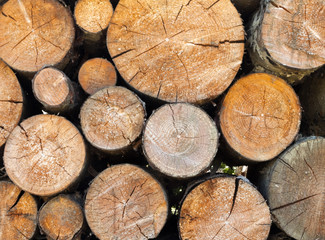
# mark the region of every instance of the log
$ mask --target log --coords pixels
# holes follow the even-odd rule
[[[0,60],[0,147],[4,145],[9,135],[19,122],[21,118],[23,110],[23,93],[21,87],[15,74],[4,62]]]
[[[37,205],[36,201],[33,196],[28,193],[21,190],[17,186],[10,182],[4,181],[0,181],[0,239],[8,239],[21,240],[32,239],[36,231],[37,223]]]
[[[141,134],[144,122],[145,112],[144,106],[142,102],[134,93],[127,89],[122,87],[115,86],[102,89],[89,97],[82,106],[80,113],[81,128],[86,138],[90,144],[106,153],[119,153],[130,148],[132,144]]]
[[[32,85],[33,93],[35,97],[44,107],[48,111],[54,113],[66,112],[70,111],[75,107],[77,103],[76,88],[69,78],[65,75],[65,73],[57,69],[52,67],[42,69],[36,74],[32,80]]]
[[[85,92],[91,95],[101,89],[111,86],[115,86],[117,81],[117,76],[115,68],[112,63],[107,60],[103,58],[94,58],[86,61],[81,67],[79,71],[78,77],[79,83]]]
[[[125,81],[136,90],[153,98],[169,102],[188,102],[200,104],[206,103],[212,100],[222,93],[230,84],[234,78],[241,64],[244,51],[244,31],[241,19],[236,9],[229,0],[218,1],[214,0],[201,1],[197,0],[181,0],[177,1],[155,0],[121,0],[116,8],[108,29],[107,38],[107,47],[117,69]]]
[[[16,70],[25,73],[34,73],[41,69],[44,65],[54,65],[60,68],[64,67],[68,61],[68,53],[72,46],[74,39],[75,33],[73,20],[71,14],[68,9],[55,0],[10,0],[2,6],[0,17],[0,48],[0,57],[10,66]]]
[[[40,228],[47,236],[48,240],[74,240],[81,239],[81,231],[83,224],[84,219],[82,210],[80,205],[68,195],[62,195],[62,194],[45,203],[39,211],[39,217],[38,219]]]
[[[325,2],[321,0],[299,1],[273,0],[271,1],[263,0],[259,11],[254,15],[249,31],[248,44],[250,47],[249,52],[252,60],[256,67],[256,71],[266,71],[276,75],[286,80],[290,83],[299,83],[304,76],[308,75],[321,66],[325,64],[325,50],[324,46],[325,32],[323,27],[325,20]]]
[[[269,160],[275,157],[291,144],[299,131],[301,112],[299,100],[293,89],[283,80],[270,74],[262,73],[254,73],[241,78],[230,88],[222,104],[220,112],[220,127],[227,145],[239,158],[247,162],[261,162]]]
[[[158,170],[168,176],[179,178],[186,178],[193,177],[204,172],[211,164],[217,152],[219,134],[214,122],[204,111],[197,107],[186,103],[178,103],[174,104],[166,104],[153,113],[148,120],[145,127],[143,135],[143,151],[149,163],[154,169]]]
[[[296,143],[277,158],[266,166],[261,173],[259,181],[260,185],[260,190],[268,201],[274,222],[287,234],[295,239],[307,240],[312,239],[325,239],[325,211],[324,196],[325,192],[324,181],[324,167],[325,145],[325,139],[321,137],[310,137],[301,140]]]
[[[160,184],[150,175],[139,167],[127,163],[122,165],[116,165],[109,168],[100,173],[93,181],[88,190],[85,203],[85,213],[86,219],[93,233],[100,239],[147,239],[157,237],[165,223],[167,219],[168,211],[168,204],[165,193]]]
[[[54,115],[36,115],[25,120],[13,130],[7,141],[4,151],[4,165],[10,179],[17,185],[24,190],[36,195],[43,196],[51,196],[63,191],[72,186],[82,175],[86,162],[85,144],[81,134],[74,125],[64,118]]]
[[[251,183],[244,177],[236,177],[228,175],[220,175],[211,179],[204,181],[189,192],[182,204],[179,219],[179,230],[181,239],[218,239],[222,240],[225,239],[229,240],[246,239],[266,240],[270,231],[271,221],[270,211],[263,197]]]

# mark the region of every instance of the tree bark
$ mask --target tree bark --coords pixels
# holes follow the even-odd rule
[[[260,189],[267,200],[270,207],[274,222],[284,231],[290,236],[296,239],[306,240],[313,239],[325,239],[325,211],[324,196],[325,192],[324,175],[325,138],[320,137],[309,137],[298,142],[288,149],[281,155],[265,167],[259,179]]]
[[[179,230],[181,239],[217,239],[221,240],[226,239],[230,240],[234,239],[254,239],[258,240],[267,239],[270,230],[271,222],[271,218],[268,206],[262,196],[252,184],[244,177],[236,177],[228,175],[221,175],[205,181],[204,181],[189,192],[182,204],[179,219]]]
[[[132,92],[126,88],[114,86],[103,89],[90,96],[83,105],[80,112],[80,118],[82,130],[87,140],[96,148],[108,153],[118,153],[131,147],[131,145],[141,134],[144,122],[145,112],[144,106],[141,100]]]
[[[275,157],[291,144],[299,131],[301,112],[299,100],[293,89],[283,80],[270,74],[260,73],[255,73],[244,77],[238,80],[229,90],[222,104],[220,114],[220,127],[227,144],[239,159],[251,162],[260,162],[269,160]]]
[[[184,178],[193,177],[204,172],[211,164],[217,152],[219,134],[215,124],[211,118],[201,109],[192,105],[184,103],[178,103],[174,104],[168,104],[163,106],[153,113],[148,120],[145,127],[143,137],[143,151],[149,163],[153,168],[158,170],[166,175],[177,178]]]
[[[0,147],[4,145],[9,135],[19,122],[21,118],[23,110],[23,95],[21,87],[15,74],[4,62],[0,60]]]
[[[271,0],[273,1],[263,0],[260,9],[255,15],[251,23],[249,34],[248,43],[250,47],[249,51],[252,60],[256,67],[256,71],[266,71],[276,75],[284,79],[290,83],[299,83],[303,77],[309,74],[321,66],[325,64],[325,51],[324,47],[325,32],[322,26],[325,21],[325,2],[321,0],[299,1]]]
[[[21,190],[17,186],[10,182],[4,181],[0,181],[0,239],[10,239],[21,240],[32,239],[36,231],[37,223],[37,204],[34,198],[28,193]]]
[[[115,68],[112,63],[107,60],[103,58],[92,58],[94,59],[87,60],[81,67],[79,71],[78,77],[79,83],[85,92],[91,95],[101,89],[111,86],[116,86],[117,76]]]
[[[24,73],[31,74],[36,72],[46,65],[55,66],[63,68],[68,61],[68,53],[73,43],[75,33],[73,21],[71,14],[68,9],[63,6],[56,0],[10,0],[3,5],[0,16],[0,32],[2,33],[0,37],[0,57],[10,66],[16,70]]]
[[[48,201],[45,205],[43,205],[39,212],[39,217],[38,219],[40,228],[47,236],[49,240],[79,240],[81,236],[81,231],[83,224],[84,219],[82,210],[80,205],[69,196],[67,195],[60,195]]]
[[[86,219],[91,229],[96,236],[101,239],[149,239],[157,237],[166,221],[168,213],[168,204],[165,193],[159,183],[146,172],[140,168],[129,164],[113,166],[105,170],[97,176],[90,186],[86,197],[85,206],[85,213]]]
[[[121,0],[117,6],[108,29],[107,38],[107,44],[109,52],[119,72],[126,82],[135,89],[151,97],[170,102],[188,102],[200,104],[206,103],[212,100],[222,93],[230,84],[234,78],[241,64],[244,51],[244,31],[241,19],[236,9],[229,0],[216,1],[212,0],[203,1],[193,0],[168,1],[162,0],[141,0],[137,1],[131,0]]]
[[[13,130],[7,141],[4,152],[4,164],[8,175],[12,181],[24,190],[36,195],[43,196],[50,196],[56,194],[65,190],[78,180],[81,176],[86,164],[86,158],[85,145],[82,136],[78,130],[68,121],[65,118],[53,115],[36,115],[25,120]]]

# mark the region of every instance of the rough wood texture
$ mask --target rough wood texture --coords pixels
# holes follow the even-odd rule
[[[241,64],[244,50],[244,33],[242,22],[236,9],[229,0],[212,1],[186,0],[172,1],[158,0],[121,0],[117,6],[108,29],[107,40],[108,49],[118,70],[126,82],[139,91],[154,98],[171,102],[178,102],[205,103],[217,97],[229,86],[236,74]]]
[[[1,10],[0,19],[0,50],[0,56],[8,65],[17,70],[24,72],[35,72],[39,70],[45,65],[60,65],[65,63],[65,58],[72,45],[74,38],[74,26],[72,17],[68,9],[55,0],[10,0],[4,4]]]
[[[291,83],[298,83],[304,76],[309,74],[317,68],[325,64],[325,50],[324,46],[325,36],[325,31],[323,27],[325,22],[325,2],[322,0],[306,0],[298,1],[276,0],[269,1],[263,0],[261,7],[259,11],[252,20],[250,32],[248,41],[251,47],[250,54],[253,61],[257,67],[257,71],[263,69],[281,77]]]
[[[88,223],[91,229],[98,238],[103,239],[124,239],[128,240],[137,239],[149,239],[157,237],[166,221],[168,212],[168,203],[164,191],[158,182],[146,172],[140,168],[129,164],[111,166],[98,175],[90,186],[86,197],[85,208],[85,215]]]
[[[2,61],[0,59],[0,146],[3,146],[12,130],[16,127],[20,120],[22,115],[23,107],[23,97],[22,90],[19,83],[17,78],[13,71]]]
[[[216,154],[218,146],[218,131],[212,119],[201,109],[192,105],[184,103],[178,103],[174,104],[167,104],[160,108],[151,115],[146,124],[143,136],[143,147],[144,153],[149,163],[152,167],[169,176],[180,178],[192,177],[201,173],[209,167]]]
[[[296,239],[304,240],[317,239],[325,239],[325,205],[324,201],[325,193],[325,188],[324,173],[325,139],[320,137],[310,137],[300,141],[288,149],[279,157],[266,166],[262,173],[260,180],[260,189],[266,198],[270,207],[274,222],[290,236]]]
[[[145,114],[145,110],[141,101],[134,93],[127,89],[122,87],[108,87],[97,92],[86,100],[81,109],[80,116],[81,126],[86,139],[95,147],[103,151],[110,153],[118,152],[129,147],[141,134],[143,126]]]
[[[270,230],[271,220],[270,212],[265,200],[253,185],[248,182],[246,178],[241,177],[223,176],[219,176],[212,179],[205,181],[194,188],[186,197],[181,207],[180,213],[179,226],[180,236],[182,240],[190,239],[194,239],[235,240],[241,239],[260,240],[267,239]]]
[[[293,141],[299,130],[301,113],[300,104],[297,96],[294,91],[286,82],[279,78],[269,74],[261,73],[257,74],[251,74],[242,78],[235,83],[228,92],[222,104],[220,115],[220,124],[223,135],[227,143],[240,157],[252,161],[266,161],[271,159],[279,154]]]
[[[4,163],[8,175],[12,181],[24,190],[36,195],[45,196],[53,195],[65,190],[73,184],[80,176],[85,166],[86,161],[85,152],[85,145],[82,136],[78,130],[68,121],[65,118],[53,115],[36,115],[25,120],[13,130],[7,141],[4,152]]]
[[[43,205],[39,212],[39,217],[38,219],[41,230],[46,234],[49,240],[73,240],[80,239],[81,230],[82,228],[84,219],[82,210],[79,204],[73,200],[67,195],[60,195],[48,201],[45,205]]]
[[[44,107],[48,111],[56,113],[61,112],[65,112],[71,110],[75,106],[76,102],[75,90],[73,85],[70,79],[61,71],[55,68],[49,67],[41,70],[35,75],[32,81],[32,85],[33,91],[35,97]]]
[[[78,78],[79,82],[81,86],[85,92],[91,95],[103,88],[116,85],[117,77],[115,68],[112,63],[105,59],[101,58],[92,58],[94,59],[87,60],[82,66],[79,71]]]
[[[5,181],[1,181],[0,184],[0,239],[7,240],[21,240],[32,239],[35,233],[37,224],[37,205],[35,199],[28,193],[24,192],[12,183]]]

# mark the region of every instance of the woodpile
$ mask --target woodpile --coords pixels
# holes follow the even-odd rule
[[[219,240],[232,239],[236,240],[325,239],[325,43],[325,2],[321,0],[289,1],[277,0],[0,0],[0,240],[33,239],[61,240],[132,239],[182,240],[203,239]]]

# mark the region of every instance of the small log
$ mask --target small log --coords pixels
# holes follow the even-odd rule
[[[3,146],[12,130],[16,127],[20,120],[22,115],[23,109],[23,95],[21,87],[15,74],[4,62],[0,60],[0,121],[0,147]]]
[[[250,27],[248,42],[250,46],[249,50],[252,61],[256,67],[256,71],[266,71],[276,75],[286,80],[290,83],[299,83],[303,77],[311,73],[321,66],[325,64],[325,50],[324,46],[325,32],[323,26],[325,22],[325,2],[321,0],[299,1],[273,0],[271,1],[263,0],[259,11],[255,14]]]
[[[60,195],[52,199],[42,206],[39,212],[39,217],[38,219],[40,228],[47,236],[48,240],[79,240],[81,236],[81,231],[83,224],[84,219],[82,210],[80,205],[69,196],[67,195]]]
[[[13,68],[24,73],[34,73],[41,69],[44,65],[55,65],[62,69],[67,62],[68,58],[67,54],[71,48],[74,40],[75,33],[73,20],[70,11],[62,5],[56,0],[10,0],[2,6],[0,17],[0,32],[2,33],[0,37],[0,57],[9,65]]]
[[[277,158],[266,166],[261,173],[259,181],[260,189],[267,200],[273,217],[273,221],[287,234],[295,239],[305,240],[316,239],[325,239],[325,205],[324,200],[325,194],[324,175],[325,138],[319,137],[308,137],[296,143]]]
[[[149,163],[152,167],[169,176],[179,178],[186,178],[195,176],[204,172],[211,164],[217,152],[219,135],[215,124],[211,118],[201,109],[192,105],[184,103],[178,103],[174,104],[167,104],[160,108],[151,115],[146,124],[143,135],[143,151]]]
[[[214,0],[201,1],[197,0],[181,0],[172,2],[164,0],[121,0],[117,6],[108,29],[107,38],[108,49],[117,69],[126,82],[135,89],[151,97],[170,102],[188,102],[200,104],[206,103],[220,95],[232,82],[241,64],[244,51],[244,31],[241,19],[236,9],[229,0],[218,1]]]
[[[204,181],[193,189],[186,197],[181,206],[179,221],[180,238],[184,240],[189,239],[207,239],[234,240],[243,239],[266,240],[270,231],[271,221],[271,217],[269,209],[263,197],[251,183],[244,177],[237,177],[221,175],[214,178]]]
[[[103,58],[92,58],[94,59],[87,60],[81,67],[79,71],[78,78],[79,82],[81,86],[85,92],[91,95],[99,90],[107,87],[116,85],[117,77],[115,68],[112,63],[107,60]]]
[[[37,73],[32,80],[32,84],[33,92],[35,97],[44,107],[47,111],[55,113],[71,111],[76,105],[77,101],[76,100],[75,87],[69,78],[61,71],[57,69],[52,67],[47,67],[49,68],[44,68]]]
[[[85,167],[86,161],[85,145],[82,136],[75,126],[63,117],[52,115],[36,115],[25,120],[13,130],[7,141],[4,152],[4,164],[9,178],[22,189],[36,195],[44,196],[48,196],[56,194],[65,190],[79,179]]]
[[[149,174],[140,168],[129,164],[116,165],[109,168],[100,173],[94,180],[90,186],[86,197],[85,206],[85,213],[86,219],[91,229],[96,236],[101,239],[149,239],[157,237],[166,221],[168,213],[168,204],[165,193],[160,184]]]
[[[140,136],[143,126],[145,114],[145,110],[142,102],[135,94],[126,88],[114,86],[103,89],[90,96],[85,102],[82,107],[80,113],[81,128],[87,140],[96,148],[108,153],[118,153],[129,148],[134,141]]]
[[[21,240],[32,239],[36,231],[37,223],[37,204],[34,198],[28,193],[21,190],[17,186],[10,182],[5,181],[1,181],[0,184],[0,239],[7,240]]]
[[[220,114],[220,127],[227,144],[241,159],[249,161],[258,162],[266,161],[275,157],[283,151],[295,138],[299,130],[301,113],[299,100],[293,89],[283,80],[270,74],[260,73],[255,73],[242,78],[235,83],[228,92],[222,104]]]

